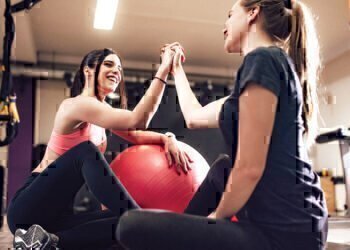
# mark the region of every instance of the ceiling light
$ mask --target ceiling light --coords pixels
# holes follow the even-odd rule
[[[115,18],[119,0],[97,0],[97,4],[95,13],[94,28],[97,29],[111,30],[112,29]]]

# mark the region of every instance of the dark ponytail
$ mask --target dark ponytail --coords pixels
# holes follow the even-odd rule
[[[72,84],[70,96],[73,97],[80,95],[82,92],[84,87],[84,83],[85,77],[80,72],[80,68],[76,73]]]
[[[292,30],[289,42],[289,56],[293,59],[301,84],[303,91],[303,100],[304,104],[302,113],[304,122],[305,131],[307,134],[307,143],[309,146],[313,143],[318,131],[317,116],[319,111],[318,108],[317,85],[320,67],[320,63],[319,46],[317,34],[315,28],[313,17],[308,8],[302,3],[296,0],[293,5],[291,17],[292,19]]]

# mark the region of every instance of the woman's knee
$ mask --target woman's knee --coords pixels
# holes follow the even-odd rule
[[[7,215],[7,223],[8,227],[12,234],[14,234],[16,230],[17,229],[16,224],[13,219],[14,219],[14,218]]]
[[[136,242],[135,243],[135,238],[142,236],[145,240],[142,244],[149,244],[147,235],[153,231],[154,231],[154,227],[155,223],[154,213],[151,211],[140,210],[134,209],[136,210],[131,210],[124,213],[120,218],[116,232],[116,239],[123,244],[127,246],[132,248]]]
[[[131,210],[126,212],[120,217],[116,232],[116,239],[120,242],[125,244],[129,246],[129,244],[133,239],[133,235],[135,235],[135,229],[139,227],[141,224],[139,220],[143,217],[139,215],[139,211],[135,210]]]
[[[7,224],[10,231],[14,236],[16,230],[20,228],[20,229],[24,229],[26,230],[33,224],[27,223],[20,223],[21,219],[18,218],[20,214],[17,212],[21,212],[19,211],[17,211],[15,212],[11,210],[9,210],[7,214]]]
[[[18,209],[15,209],[14,205],[14,201],[11,201],[9,205],[7,210],[7,214],[6,219],[7,217],[7,224],[12,234],[14,234],[17,228],[16,224],[17,224],[16,218],[18,218]]]
[[[209,181],[215,185],[218,189],[223,189],[225,188],[228,177],[232,169],[232,162],[231,158],[227,155],[225,154],[221,154],[214,162],[211,166],[211,167],[208,173],[208,177]]]

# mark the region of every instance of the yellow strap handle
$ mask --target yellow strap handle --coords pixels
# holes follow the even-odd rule
[[[15,96],[10,96],[9,99],[10,99],[9,112],[10,116],[12,117],[14,122],[19,123],[20,121],[18,110],[16,105],[16,101],[17,97]]]
[[[9,113],[8,104],[7,106],[5,102],[2,102],[0,106],[1,106],[0,109],[1,107],[0,114],[1,115],[9,115]]]
[[[11,120],[19,124],[20,120],[18,110],[16,104],[16,96],[10,96],[5,102],[1,102],[0,105],[0,115],[8,115],[13,119]],[[7,101],[10,100],[10,102]]]

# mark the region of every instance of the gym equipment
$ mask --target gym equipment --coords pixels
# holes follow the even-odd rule
[[[176,171],[175,166],[169,167],[168,162],[163,147],[158,145],[139,145],[130,147],[118,155],[111,163],[111,167],[116,175],[140,206],[143,208],[164,209],[180,213],[182,213],[206,176],[209,170],[209,166],[205,159],[194,149],[190,146],[182,142],[179,142],[181,146],[193,160],[192,169],[187,175],[182,172],[180,177]]]
[[[320,144],[323,143],[328,143],[334,141],[338,141],[339,143],[341,156],[344,175],[346,189],[347,211],[346,216],[350,218],[350,130],[347,128],[342,127],[330,132],[325,133],[320,135],[316,137],[316,142]]]
[[[4,217],[6,207],[7,199],[6,192],[7,194],[7,168],[0,166],[0,205],[0,215],[1,213],[0,220],[0,229],[3,224],[3,219],[4,221],[3,215]]]
[[[16,95],[13,89],[11,71],[11,60],[10,62],[12,44],[15,36],[15,23],[12,14],[18,12],[25,10],[29,10],[37,3],[42,0],[24,0],[15,4],[12,6],[10,0],[6,0],[6,5],[4,13],[5,21],[5,33],[3,45],[3,55],[2,59],[3,65],[0,66],[0,70],[2,71],[2,82],[0,92],[0,126],[6,126],[6,135],[4,139],[0,141],[0,147],[5,146],[11,143],[17,135],[18,129],[18,124],[20,120],[16,104]],[[1,202],[0,205],[0,229],[3,225],[3,216],[5,212],[5,208],[7,180],[6,171],[1,168],[0,183],[0,187],[5,187],[0,189]]]

